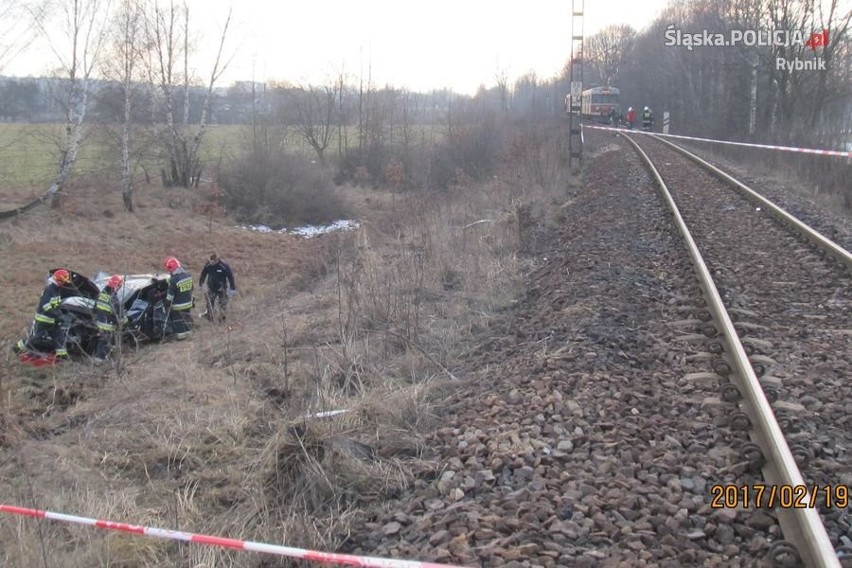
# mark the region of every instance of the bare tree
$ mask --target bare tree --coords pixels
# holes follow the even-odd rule
[[[534,118],[538,109],[536,100],[539,87],[539,79],[534,71],[529,71],[517,79],[514,85],[513,106],[512,110],[514,115],[521,117]]]
[[[402,89],[400,96],[399,107],[401,127],[403,164],[407,165],[409,161],[409,150],[412,144],[414,134],[413,123],[413,112],[416,106],[415,98],[409,89]]]
[[[852,47],[849,43],[851,12],[843,7],[843,0],[702,0],[698,2],[677,2],[670,4],[659,18],[634,39],[630,57],[622,59],[622,65],[611,67],[604,41],[590,40],[588,49],[603,77],[618,76],[614,85],[621,88],[623,105],[649,105],[656,109],[669,111],[680,133],[729,138],[749,138],[780,143],[837,146],[843,143],[852,127]],[[810,45],[794,41],[731,47],[699,46],[665,46],[661,39],[675,33],[675,27],[689,33],[703,28],[724,33],[733,30],[758,30],[765,34],[780,30],[803,34],[805,41],[812,32],[821,38],[823,29],[827,31],[829,41]],[[803,63],[820,65],[813,68],[796,68]]]
[[[120,129],[118,144],[121,154],[121,185],[122,197],[126,210],[133,213],[133,171],[135,167],[133,156],[133,109],[135,98],[135,92],[141,88],[138,79],[140,63],[143,59],[144,44],[142,44],[144,10],[139,0],[122,0],[114,23],[112,40],[114,57],[104,59],[103,70],[104,76],[115,78],[120,85],[121,102]]]
[[[67,0],[58,4],[42,4],[28,8],[36,29],[47,41],[58,62],[64,78],[67,82],[67,89],[63,103],[65,111],[65,123],[59,142],[59,157],[56,176],[47,192],[55,208],[59,206],[63,187],[73,170],[84,135],[84,122],[88,107],[92,81],[92,74],[96,67],[107,36],[107,22],[110,16],[110,3],[97,0]],[[61,29],[62,33],[57,36],[56,29]]]
[[[365,91],[363,67],[363,53],[362,55],[361,66],[359,76],[358,101],[358,149],[360,154],[365,150],[366,140],[366,132],[367,124],[370,120],[369,113],[369,102],[373,90],[372,79],[372,62],[371,57],[368,61],[366,92]]]
[[[508,71],[504,68],[498,68],[495,73],[495,78],[498,90],[499,90],[501,105],[501,110],[504,112],[508,112],[509,108],[509,98],[508,79],[509,81]]]
[[[617,86],[620,78],[619,73],[630,57],[636,33],[630,25],[613,25],[605,28],[590,37],[586,43],[585,61],[591,68],[595,76],[590,77],[591,81],[606,85]]]
[[[348,148],[348,138],[344,138],[345,131],[346,117],[344,110],[344,97],[345,91],[344,70],[342,67],[337,80],[337,87],[338,93],[336,118],[338,150],[338,158],[342,158],[344,154],[344,148]]]
[[[164,8],[155,3],[151,17],[147,18],[145,28],[147,43],[153,50],[153,68],[150,73],[160,89],[165,106],[166,130],[165,139],[170,169],[161,171],[164,185],[187,187],[197,183],[201,172],[199,152],[206,128],[212,102],[213,90],[217,81],[225,71],[228,63],[222,59],[223,52],[231,17],[229,12],[220,36],[218,49],[203,101],[199,122],[193,133],[189,131],[191,74],[189,69],[190,35],[190,11],[185,3],[179,8],[171,1],[168,7]],[[182,115],[179,120],[176,116],[179,92],[182,93]]]
[[[4,69],[15,57],[27,49],[34,39],[33,28],[25,24],[25,20],[22,16],[20,3],[13,0],[0,0],[0,72]]]
[[[808,117],[806,127],[813,129],[821,125],[830,129],[834,126],[840,126],[848,129],[852,128],[849,104],[852,99],[852,57],[850,53],[850,23],[852,23],[852,10],[842,13],[839,0],[831,0],[826,10],[823,2],[816,3],[818,10],[814,21],[818,29],[831,31],[828,44],[823,46],[822,56],[826,68],[817,70],[818,78],[815,88],[811,85],[813,95],[810,99],[813,105]],[[845,108],[847,116],[842,116],[842,108]]]
[[[301,87],[293,93],[292,101],[297,114],[296,132],[316,153],[321,164],[326,164],[325,152],[333,139],[334,131],[335,107],[343,84],[339,79],[331,83],[321,86],[310,85]]]
[[[819,34],[823,29],[830,32],[829,41],[824,45],[814,46],[795,44],[748,48],[753,60],[760,63],[764,96],[760,97],[763,108],[764,122],[773,139],[783,142],[814,143],[836,143],[850,120],[843,112],[852,97],[852,87],[850,80],[849,36],[852,11],[843,11],[840,0],[815,1],[811,0],[735,0],[740,12],[749,15],[748,25],[761,28],[796,30],[806,34],[810,32]],[[819,61],[823,64],[815,69],[803,72],[790,66],[777,64],[777,60],[790,61]]]

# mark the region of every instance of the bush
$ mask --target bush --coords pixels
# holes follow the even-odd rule
[[[360,150],[356,148],[347,148],[340,160],[334,182],[339,185],[346,183],[352,183],[363,186],[371,185],[375,188],[379,188],[384,176],[384,169],[391,158],[391,147],[385,143],[375,142]]]
[[[428,144],[416,142],[407,147],[376,141],[363,147],[347,149],[339,161],[336,175],[334,180],[336,184],[353,183],[359,185],[371,185],[376,188],[385,185],[398,190],[419,187],[446,189],[458,183],[459,171],[473,181],[482,181],[491,177],[499,164],[506,134],[506,124],[493,114],[463,114],[456,118],[452,124],[444,125],[444,130],[437,139]],[[388,167],[395,171],[389,179]],[[402,172],[397,171],[401,164]]]
[[[239,222],[264,224],[276,229],[288,225],[308,223],[324,223],[346,217],[348,212],[344,201],[334,189],[324,169],[319,164],[313,163],[301,156],[257,152],[246,156],[219,177],[219,185],[223,194],[223,205]]]
[[[453,127],[439,145],[436,146],[431,165],[431,173],[434,186],[438,188],[448,188],[458,182],[460,171],[474,181],[482,181],[490,177],[494,173],[502,151],[504,135],[503,127],[493,116],[485,115],[480,121]]]

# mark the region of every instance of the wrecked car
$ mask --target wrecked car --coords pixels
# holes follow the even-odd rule
[[[162,340],[173,335],[165,303],[168,286],[168,275],[148,274],[125,275],[122,285],[116,292],[124,314],[117,314],[120,321],[126,317],[122,330],[122,341],[135,345],[141,342]],[[59,306],[60,317],[68,329],[66,344],[70,354],[92,355],[97,345],[98,332],[94,316],[94,311],[98,295],[110,278],[110,273],[100,272],[91,279],[69,269],[72,281]],[[37,365],[55,363],[52,353],[54,343],[50,336],[34,336],[34,324],[26,337],[28,352],[19,354],[20,361]],[[51,275],[58,269],[52,269]]]

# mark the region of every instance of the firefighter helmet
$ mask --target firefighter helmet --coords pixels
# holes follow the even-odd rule
[[[120,288],[123,282],[123,277],[119,275],[113,275],[107,283],[107,287],[111,288],[114,290]]]
[[[55,283],[62,285],[69,285],[73,282],[70,274],[67,270],[63,269],[58,269],[53,273],[52,277]]]
[[[167,271],[172,272],[181,266],[178,260],[174,257],[170,256],[163,260],[163,266]]]

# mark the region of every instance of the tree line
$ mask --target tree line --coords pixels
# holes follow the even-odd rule
[[[126,209],[133,211],[133,189],[141,163],[160,162],[160,178],[164,186],[189,187],[199,182],[204,164],[199,154],[209,124],[241,124],[250,126],[244,152],[267,164],[295,138],[322,164],[335,161],[338,181],[392,185],[400,189],[414,184],[451,185],[461,175],[474,178],[490,174],[506,123],[558,123],[564,113],[562,101],[569,90],[570,60],[559,76],[543,78],[531,72],[510,83],[506,69],[494,69],[494,83],[467,97],[443,89],[425,93],[373,83],[369,77],[338,72],[315,84],[239,82],[227,88],[218,85],[234,51],[227,49],[230,14],[222,14],[216,55],[197,72],[195,24],[187,4],[154,0],[58,0],[52,3],[0,0],[0,30],[10,18],[26,18],[34,33],[47,37],[57,61],[57,72],[49,79],[0,79],[0,120],[54,120],[63,124],[56,175],[48,192],[57,203],[76,159],[86,126],[94,126],[111,138]],[[650,106],[657,112],[670,111],[674,132],[731,139],[838,148],[849,140],[852,125],[852,50],[848,29],[852,12],[842,12],[840,0],[675,0],[643,31],[616,25],[587,38],[582,55],[585,86],[607,84],[621,88],[623,106]],[[707,30],[719,33],[741,30],[800,30],[805,36],[825,30],[827,40],[814,49],[804,45],[739,45],[729,47],[666,45],[667,33]],[[27,45],[27,39],[10,33],[0,38],[0,69]],[[775,61],[818,58],[825,68],[806,70],[777,66]],[[14,36],[16,44],[3,42]]]
[[[788,145],[842,148],[852,140],[852,43],[849,29],[852,11],[839,0],[675,0],[642,32],[625,25],[609,27],[587,39],[584,72],[585,83],[618,86],[621,90],[623,104],[638,107],[649,106],[656,111],[670,111],[674,132],[725,139],[750,140]],[[700,45],[682,40],[677,46],[677,37],[706,30],[738,45]]]

